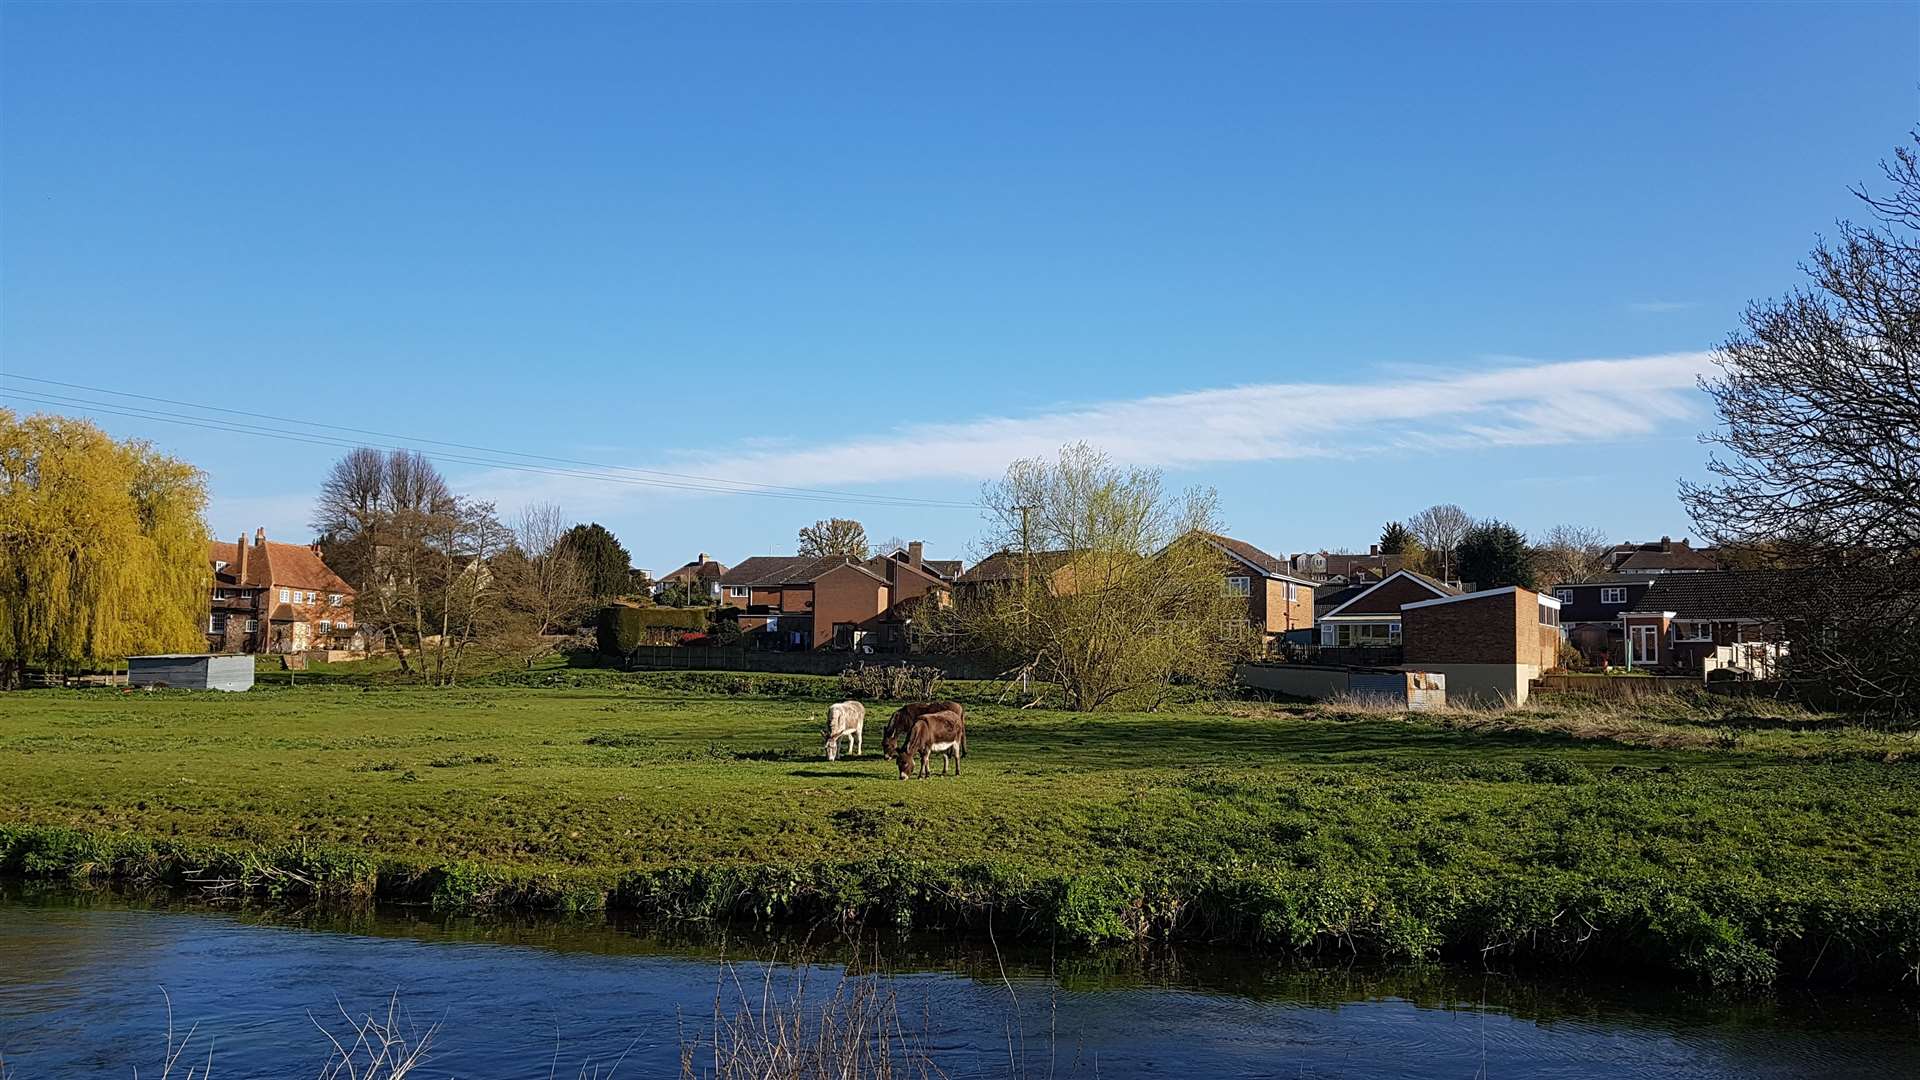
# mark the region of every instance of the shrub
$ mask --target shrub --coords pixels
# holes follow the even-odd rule
[[[841,692],[848,698],[891,700],[932,700],[944,680],[944,674],[938,667],[901,664],[857,664],[845,670],[840,677]]]

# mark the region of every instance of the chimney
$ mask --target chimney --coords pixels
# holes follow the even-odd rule
[[[1370,545],[1369,556],[1379,556],[1381,553],[1379,544],[1375,543]]]
[[[924,545],[922,541],[915,540],[910,542],[907,547],[908,561],[909,565],[917,569],[922,569]]]
[[[1670,536],[1663,535],[1661,538],[1661,551],[1671,551],[1673,547],[1672,541]]]
[[[265,545],[266,539],[263,526],[256,529],[255,538],[256,545]]]
[[[236,543],[236,557],[235,567],[236,580],[243,585],[248,581],[249,551],[246,537],[243,531]]]
[[[703,551],[698,553],[697,563],[704,566],[709,560],[709,554]]]

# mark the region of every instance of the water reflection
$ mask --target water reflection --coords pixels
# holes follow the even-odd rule
[[[949,1076],[1006,1076],[1009,1042],[1025,1047],[1030,1072],[1103,1077],[1209,1075],[1247,1076],[1848,1077],[1920,1076],[1920,1027],[1911,1000],[1890,996],[1730,996],[1616,981],[1516,978],[1430,965],[1406,969],[1302,967],[1209,950],[1115,950],[1090,955],[921,935],[690,933],[597,919],[444,919],[401,909],[246,908],[223,912],[95,894],[12,892],[0,896],[0,1052],[19,1079],[129,1075],[134,1065],[153,1072],[166,1019],[160,986],[172,994],[176,1025],[212,1041],[217,1077],[264,1077],[317,1072],[326,1045],[308,1017],[371,1009],[394,990],[418,1024],[443,1024],[429,1076],[547,1075],[559,1047],[559,1076],[627,1054],[620,1076],[677,1074],[681,1036],[710,1018],[717,995],[730,1010],[742,989],[756,997],[765,978],[782,993],[800,976],[787,962],[805,957],[814,987],[831,986],[844,966],[890,974],[911,1027],[925,1032]]]

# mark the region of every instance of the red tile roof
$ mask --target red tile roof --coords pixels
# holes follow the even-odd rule
[[[246,580],[238,578],[239,558],[235,542],[211,540],[209,544],[211,561],[227,563],[220,575],[236,584],[263,588],[274,587],[296,587],[332,594],[353,595],[354,590],[327,566],[311,547],[270,541],[249,544]]]

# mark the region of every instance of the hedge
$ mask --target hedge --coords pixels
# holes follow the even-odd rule
[[[677,632],[704,632],[708,624],[708,608],[642,608],[624,605],[610,605],[599,612],[597,623],[597,640],[601,653],[625,657],[635,649],[650,643],[655,631]]]

